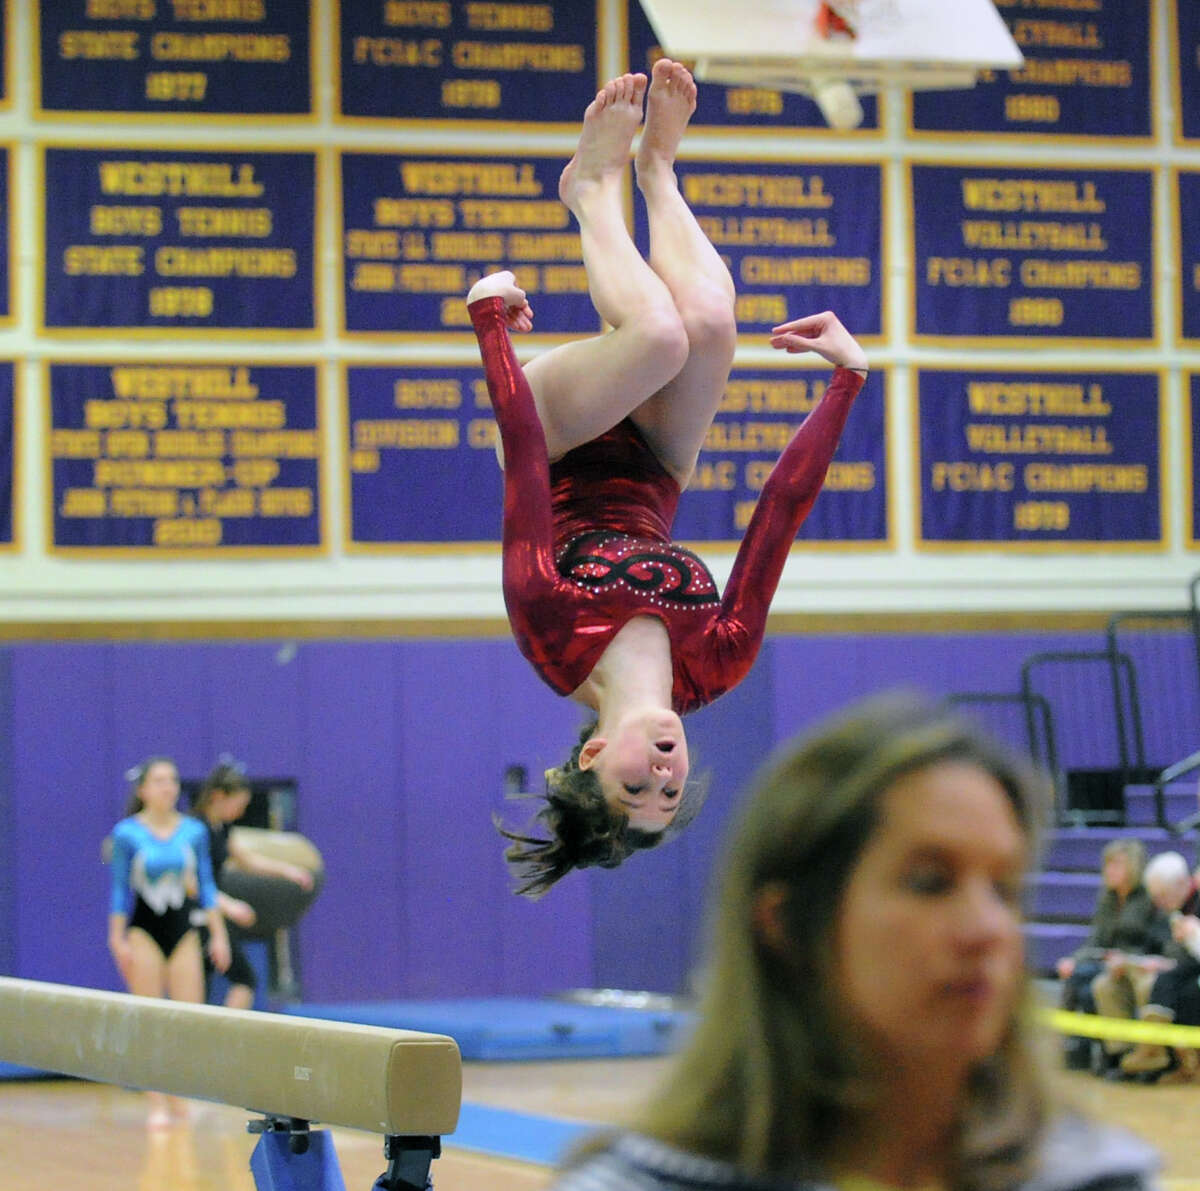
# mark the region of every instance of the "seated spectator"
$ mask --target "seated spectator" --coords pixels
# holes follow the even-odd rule
[[[1096,1013],[1091,990],[1092,981],[1103,972],[1105,955],[1114,950],[1130,953],[1143,953],[1151,949],[1158,937],[1152,930],[1156,911],[1142,883],[1142,874],[1145,863],[1145,849],[1141,841],[1132,837],[1111,840],[1102,853],[1102,889],[1098,899],[1087,940],[1075,953],[1058,960],[1056,971],[1062,981],[1061,1008],[1077,1012]],[[1092,1039],[1071,1037],[1065,1040],[1065,1060],[1068,1067],[1082,1069],[1090,1067]]]
[[[1170,936],[1163,947],[1164,957],[1174,965],[1157,974],[1138,1016],[1145,1021],[1171,1023],[1182,1017],[1186,1020],[1198,1018],[1198,982],[1200,978],[1200,892],[1183,856],[1175,851],[1157,856],[1153,862],[1155,880],[1151,890],[1156,906],[1168,917]],[[1194,1049],[1183,1048],[1173,1053],[1167,1046],[1140,1043],[1121,1058],[1120,1067],[1124,1074],[1161,1077],[1158,1082],[1189,1082],[1200,1073],[1200,1057]],[[1152,871],[1147,869],[1148,887]]]
[[[1187,876],[1186,863],[1175,853],[1166,853],[1155,857],[1146,866],[1142,880],[1155,909],[1150,942],[1141,952],[1114,950],[1106,955],[1104,971],[1093,980],[1092,993],[1098,1013],[1107,1017],[1136,1018],[1148,1003],[1154,982],[1161,973],[1175,966],[1175,956],[1165,954],[1172,937],[1167,914],[1179,906],[1186,895],[1180,891],[1177,878],[1180,864]],[[1132,1049],[1131,1043],[1118,1039],[1104,1040],[1103,1047],[1107,1060],[1101,1073],[1113,1072],[1116,1079],[1121,1076],[1120,1063],[1124,1055]]]
[[[1173,1052],[1177,1067],[1165,1071],[1156,1082],[1167,1084],[1200,1082],[1200,1049],[1176,1047]],[[1200,1027],[1200,978],[1183,984],[1179,989],[1175,1019],[1174,1024]],[[1183,928],[1187,935],[1181,940],[1195,958],[1200,959],[1200,933],[1194,925],[1188,925]],[[1200,885],[1200,873],[1195,878]]]

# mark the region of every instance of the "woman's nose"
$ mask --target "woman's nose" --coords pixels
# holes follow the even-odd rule
[[[1017,917],[1013,907],[1002,898],[991,884],[981,882],[980,887],[972,889],[964,901],[959,923],[962,936],[971,943],[989,945],[1004,938],[1017,929]]]

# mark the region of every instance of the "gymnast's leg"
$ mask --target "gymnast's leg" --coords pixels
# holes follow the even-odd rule
[[[224,974],[229,987],[223,1003],[227,1008],[246,1009],[253,1008],[257,985],[257,976],[241,942],[232,932],[230,938],[230,963]]]
[[[689,350],[686,363],[676,376],[632,415],[665,466],[685,485],[724,392],[736,345],[735,286],[724,262],[698,224],[679,189],[674,167],[678,146],[696,105],[696,85],[686,67],[667,58],[655,62],[647,100],[645,125],[636,158],[637,183],[645,201],[650,231],[650,265],[669,289],[687,333]]]
[[[645,75],[626,74],[607,83],[587,109],[578,148],[560,179],[560,197],[578,220],[590,295],[598,313],[613,329],[610,333],[557,347],[533,359],[524,369],[544,428],[551,460],[607,431],[665,385],[685,365],[687,337],[668,288],[638,252],[626,224],[622,191],[633,137],[641,122],[646,83]]]
[[[126,933],[130,951],[130,961],[125,973],[128,989],[132,995],[161,998],[167,994],[167,962],[157,942],[141,928],[131,927]],[[149,1108],[147,1126],[152,1129],[164,1128],[170,1124],[170,1109],[167,1096],[158,1091],[146,1091]]]
[[[167,996],[175,1001],[203,1004],[205,989],[203,959],[197,930],[193,929],[183,935],[166,961],[165,974]],[[189,1114],[186,1101],[170,1095],[166,1099],[170,1117],[179,1120],[186,1119]]]

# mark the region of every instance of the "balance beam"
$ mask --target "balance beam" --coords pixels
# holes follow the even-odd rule
[[[461,1060],[456,1042],[447,1036],[170,1001],[13,978],[0,978],[0,1059],[37,1069],[111,1084],[234,1105],[270,1116],[315,1122],[390,1135],[444,1136],[455,1131],[461,1100]]]

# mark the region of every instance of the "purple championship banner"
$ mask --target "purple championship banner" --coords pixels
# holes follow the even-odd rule
[[[675,164],[680,187],[700,226],[728,264],[737,290],[736,317],[741,334],[767,336],[776,324],[832,308],[856,337],[869,343],[885,334],[882,274],[884,217],[881,166],[804,161],[680,160]],[[644,252],[649,238],[644,205],[635,201],[635,235]]]
[[[342,118],[428,123],[487,123],[545,128],[578,123],[601,83],[598,72],[601,21],[598,4],[587,0],[555,0],[534,4],[454,3],[449,0],[336,0],[339,41],[337,110]]]
[[[1155,336],[1154,180],[1151,170],[1070,168],[1028,169],[1010,167],[910,164],[913,241],[912,338],[918,342],[1020,343],[1150,344]]]
[[[311,0],[171,0],[167,3],[144,0],[37,0],[38,114],[109,114],[229,117],[243,116],[309,118],[313,115]]]
[[[1161,378],[1157,372],[1046,371],[1042,372],[917,370],[918,403],[920,543],[926,546],[988,547],[1137,546],[1155,549],[1163,544],[1161,462]]]
[[[1020,69],[1002,72],[985,71],[975,86],[966,90],[913,92],[910,101],[910,132],[958,136],[963,132],[1035,137],[1099,138],[1108,141],[1149,140],[1153,134],[1151,47],[1152,5],[1142,0],[1090,0],[1039,0],[1035,7],[1026,0],[996,0],[996,5],[1026,60]]]
[[[1188,475],[1190,523],[1189,544],[1192,549],[1200,548],[1200,482],[1197,477],[1200,473],[1200,373],[1188,373],[1187,378],[1190,417],[1188,422],[1189,436],[1189,448],[1187,457],[1190,467]]]
[[[345,537],[348,548],[428,544],[500,542],[503,477],[494,450],[497,432],[480,366],[347,365],[344,372],[348,515]]]
[[[567,159],[562,156],[447,156],[426,154],[342,153],[340,160],[342,195],[342,327],[343,333],[427,340],[437,333],[471,334],[464,296],[480,275],[503,268],[512,269],[534,308],[537,336],[597,334],[601,324],[589,298],[577,226],[558,196],[558,178]]]
[[[1179,283],[1180,341],[1191,346],[1200,346],[1200,171],[1179,170],[1175,176],[1178,241],[1180,257],[1178,264]]]
[[[681,541],[737,543],[741,539],[766,478],[791,438],[825,391],[832,372],[794,367],[789,356],[788,363],[770,367],[738,367],[733,370],[720,408],[702,447],[695,475],[681,499],[672,536]],[[890,539],[885,424],[885,377],[872,370],[854,404],[823,487],[796,541],[815,544],[886,545]]]
[[[16,473],[16,415],[15,366],[12,361],[0,361],[0,551],[12,550],[16,543],[15,499],[17,490]]]
[[[311,554],[323,551],[321,496],[322,448],[317,371],[315,366],[211,363],[60,363],[47,364],[50,463],[53,477],[50,523],[54,551],[144,556],[168,553],[251,553],[267,556]]]
[[[497,432],[480,369],[448,365],[347,365],[344,376],[349,548],[363,552],[393,547],[500,542],[503,484],[494,449]],[[740,540],[765,479],[797,427],[825,391],[830,373],[786,366],[734,370],[721,407],[702,450],[693,481],[681,499],[673,533],[678,540],[734,543]],[[800,534],[800,541],[883,545],[889,541],[883,376],[873,372],[857,399],[821,495]]]
[[[727,131],[741,136],[809,132],[828,134],[829,128],[814,101],[801,94],[749,86],[727,86],[698,79],[697,107],[690,124],[691,130],[709,132]],[[655,61],[664,54],[639,0],[624,0],[628,32],[628,70],[649,74]],[[867,134],[879,136],[878,104],[875,95],[864,95],[859,98],[863,109],[862,124],[850,133],[840,132],[841,137]]]
[[[1183,142],[1200,142],[1200,6],[1193,0],[1173,0],[1171,7],[1173,26],[1170,42],[1173,49],[1173,66],[1175,73],[1172,82],[1172,89],[1176,102],[1177,121],[1176,126],[1176,140]]]
[[[313,152],[182,151],[111,146],[103,148],[45,147],[41,193],[54,199],[44,204],[43,321],[45,331],[120,330],[176,336],[181,330],[313,334],[315,330],[315,265],[316,158]]]

